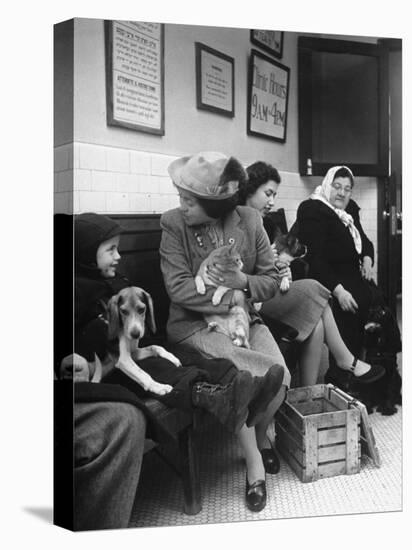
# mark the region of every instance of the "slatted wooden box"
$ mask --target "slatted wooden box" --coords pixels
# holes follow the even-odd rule
[[[360,472],[361,446],[361,428],[362,412],[359,403],[337,388],[329,384],[317,385],[289,390],[286,399],[276,415],[276,447],[287,462],[303,482],[311,482],[321,478],[344,474],[354,474]]]

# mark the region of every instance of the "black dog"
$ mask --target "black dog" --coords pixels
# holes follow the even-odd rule
[[[381,364],[385,369],[385,375],[376,382],[366,385],[357,383],[356,378],[350,373],[336,367],[330,368],[326,374],[325,381],[336,385],[363,403],[367,408],[368,412],[372,413],[375,409],[383,415],[391,415],[397,412],[396,405],[402,405],[401,389],[402,385],[402,380],[398,370],[396,354],[401,350],[401,341],[399,329],[396,320],[389,309],[384,306],[376,305],[370,308],[367,323],[365,324],[363,354],[363,358],[366,362]]]
[[[402,385],[402,380],[398,370],[396,354],[401,350],[401,340],[398,325],[389,308],[377,305],[370,309],[368,321],[365,325],[364,339],[365,361],[378,363],[385,367],[385,375],[378,381],[365,387],[359,388],[360,384],[354,383],[354,389],[360,393],[360,398],[370,408],[375,408],[384,415],[390,415],[397,412],[396,405],[402,405],[401,389]]]

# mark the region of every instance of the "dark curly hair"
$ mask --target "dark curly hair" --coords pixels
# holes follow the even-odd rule
[[[196,198],[198,202],[204,210],[207,216],[216,219],[223,218],[229,213],[235,209],[238,204],[237,192],[234,195],[226,199],[220,200],[213,200],[200,198]]]
[[[271,165],[262,161],[257,161],[246,168],[246,171],[248,178],[244,183],[239,185],[238,198],[238,204],[242,205],[246,204],[247,198],[253,195],[261,185],[263,185],[271,180],[280,185],[281,179],[277,169]]]
[[[351,182],[351,187],[355,186],[354,185],[354,179],[352,173],[345,167],[343,167],[336,171],[336,172],[334,176],[333,181],[339,177],[345,178],[349,178]]]

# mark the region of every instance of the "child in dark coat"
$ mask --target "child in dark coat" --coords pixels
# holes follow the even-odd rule
[[[262,377],[254,377],[247,371],[238,372],[229,360],[222,359],[206,359],[201,356],[172,350],[184,366],[179,368],[166,359],[156,357],[140,360],[138,365],[158,382],[166,385],[166,393],[162,395],[152,395],[115,367],[117,342],[109,342],[106,314],[107,303],[111,297],[130,284],[127,279],[117,273],[120,256],[118,249],[122,227],[106,216],[91,213],[76,215],[74,224],[75,280],[75,355],[62,361],[60,374],[62,378],[73,376],[75,381],[89,381],[122,384],[141,397],[150,395],[169,406],[184,409],[199,407],[209,411],[232,432],[237,433],[245,422],[250,426],[255,424],[271,399],[277,392],[282,382],[277,369],[271,369]]]

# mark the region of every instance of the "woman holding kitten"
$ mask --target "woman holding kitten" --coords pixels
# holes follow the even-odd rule
[[[265,433],[284,397],[286,389],[290,383],[290,375],[277,344],[251,303],[270,299],[278,290],[278,279],[269,242],[259,215],[251,209],[237,205],[237,192],[239,184],[243,184],[246,174],[239,162],[220,153],[206,152],[177,159],[169,167],[169,173],[179,193],[180,207],[167,212],[161,217],[162,235],[160,248],[161,266],[166,288],[171,300],[170,311],[167,328],[169,342],[183,343],[210,358],[228,358],[241,370],[247,370],[256,376],[261,376],[271,369],[277,369],[281,385],[266,410],[253,426],[244,425],[239,432],[239,438],[246,461],[246,504],[251,511],[261,511],[266,503],[265,473],[278,473],[279,461]],[[226,315],[234,305],[241,303],[247,301],[248,314],[250,318],[249,337],[250,348],[235,346],[229,336],[217,328],[213,330],[209,329],[204,316],[220,314]],[[199,294],[196,288],[195,278],[201,265],[211,252],[224,245],[233,245],[240,254],[243,264],[243,269],[222,270],[221,266],[212,264],[207,266],[208,285],[204,294]],[[229,288],[218,305],[213,305],[212,298],[216,287],[221,285]]]
[[[280,321],[293,327],[298,331],[297,341],[302,342],[302,348],[299,362],[301,381],[302,386],[317,384],[321,359],[322,345],[325,341],[339,368],[346,370],[352,370],[357,381],[365,383],[373,382],[383,374],[382,367],[372,366],[354,357],[344,342],[335,321],[329,302],[331,294],[329,290],[317,281],[313,279],[302,279],[291,283],[289,290],[285,293],[277,292],[275,296],[263,303],[260,311],[264,319]],[[266,231],[272,243],[274,238],[274,228],[267,214],[272,210],[277,192],[281,179],[276,168],[266,162],[258,161],[246,168],[248,179],[240,185],[238,194],[239,204],[249,206],[258,211],[263,218]],[[276,246],[272,244],[272,248],[276,258],[277,253]],[[291,279],[290,269],[288,273]]]

